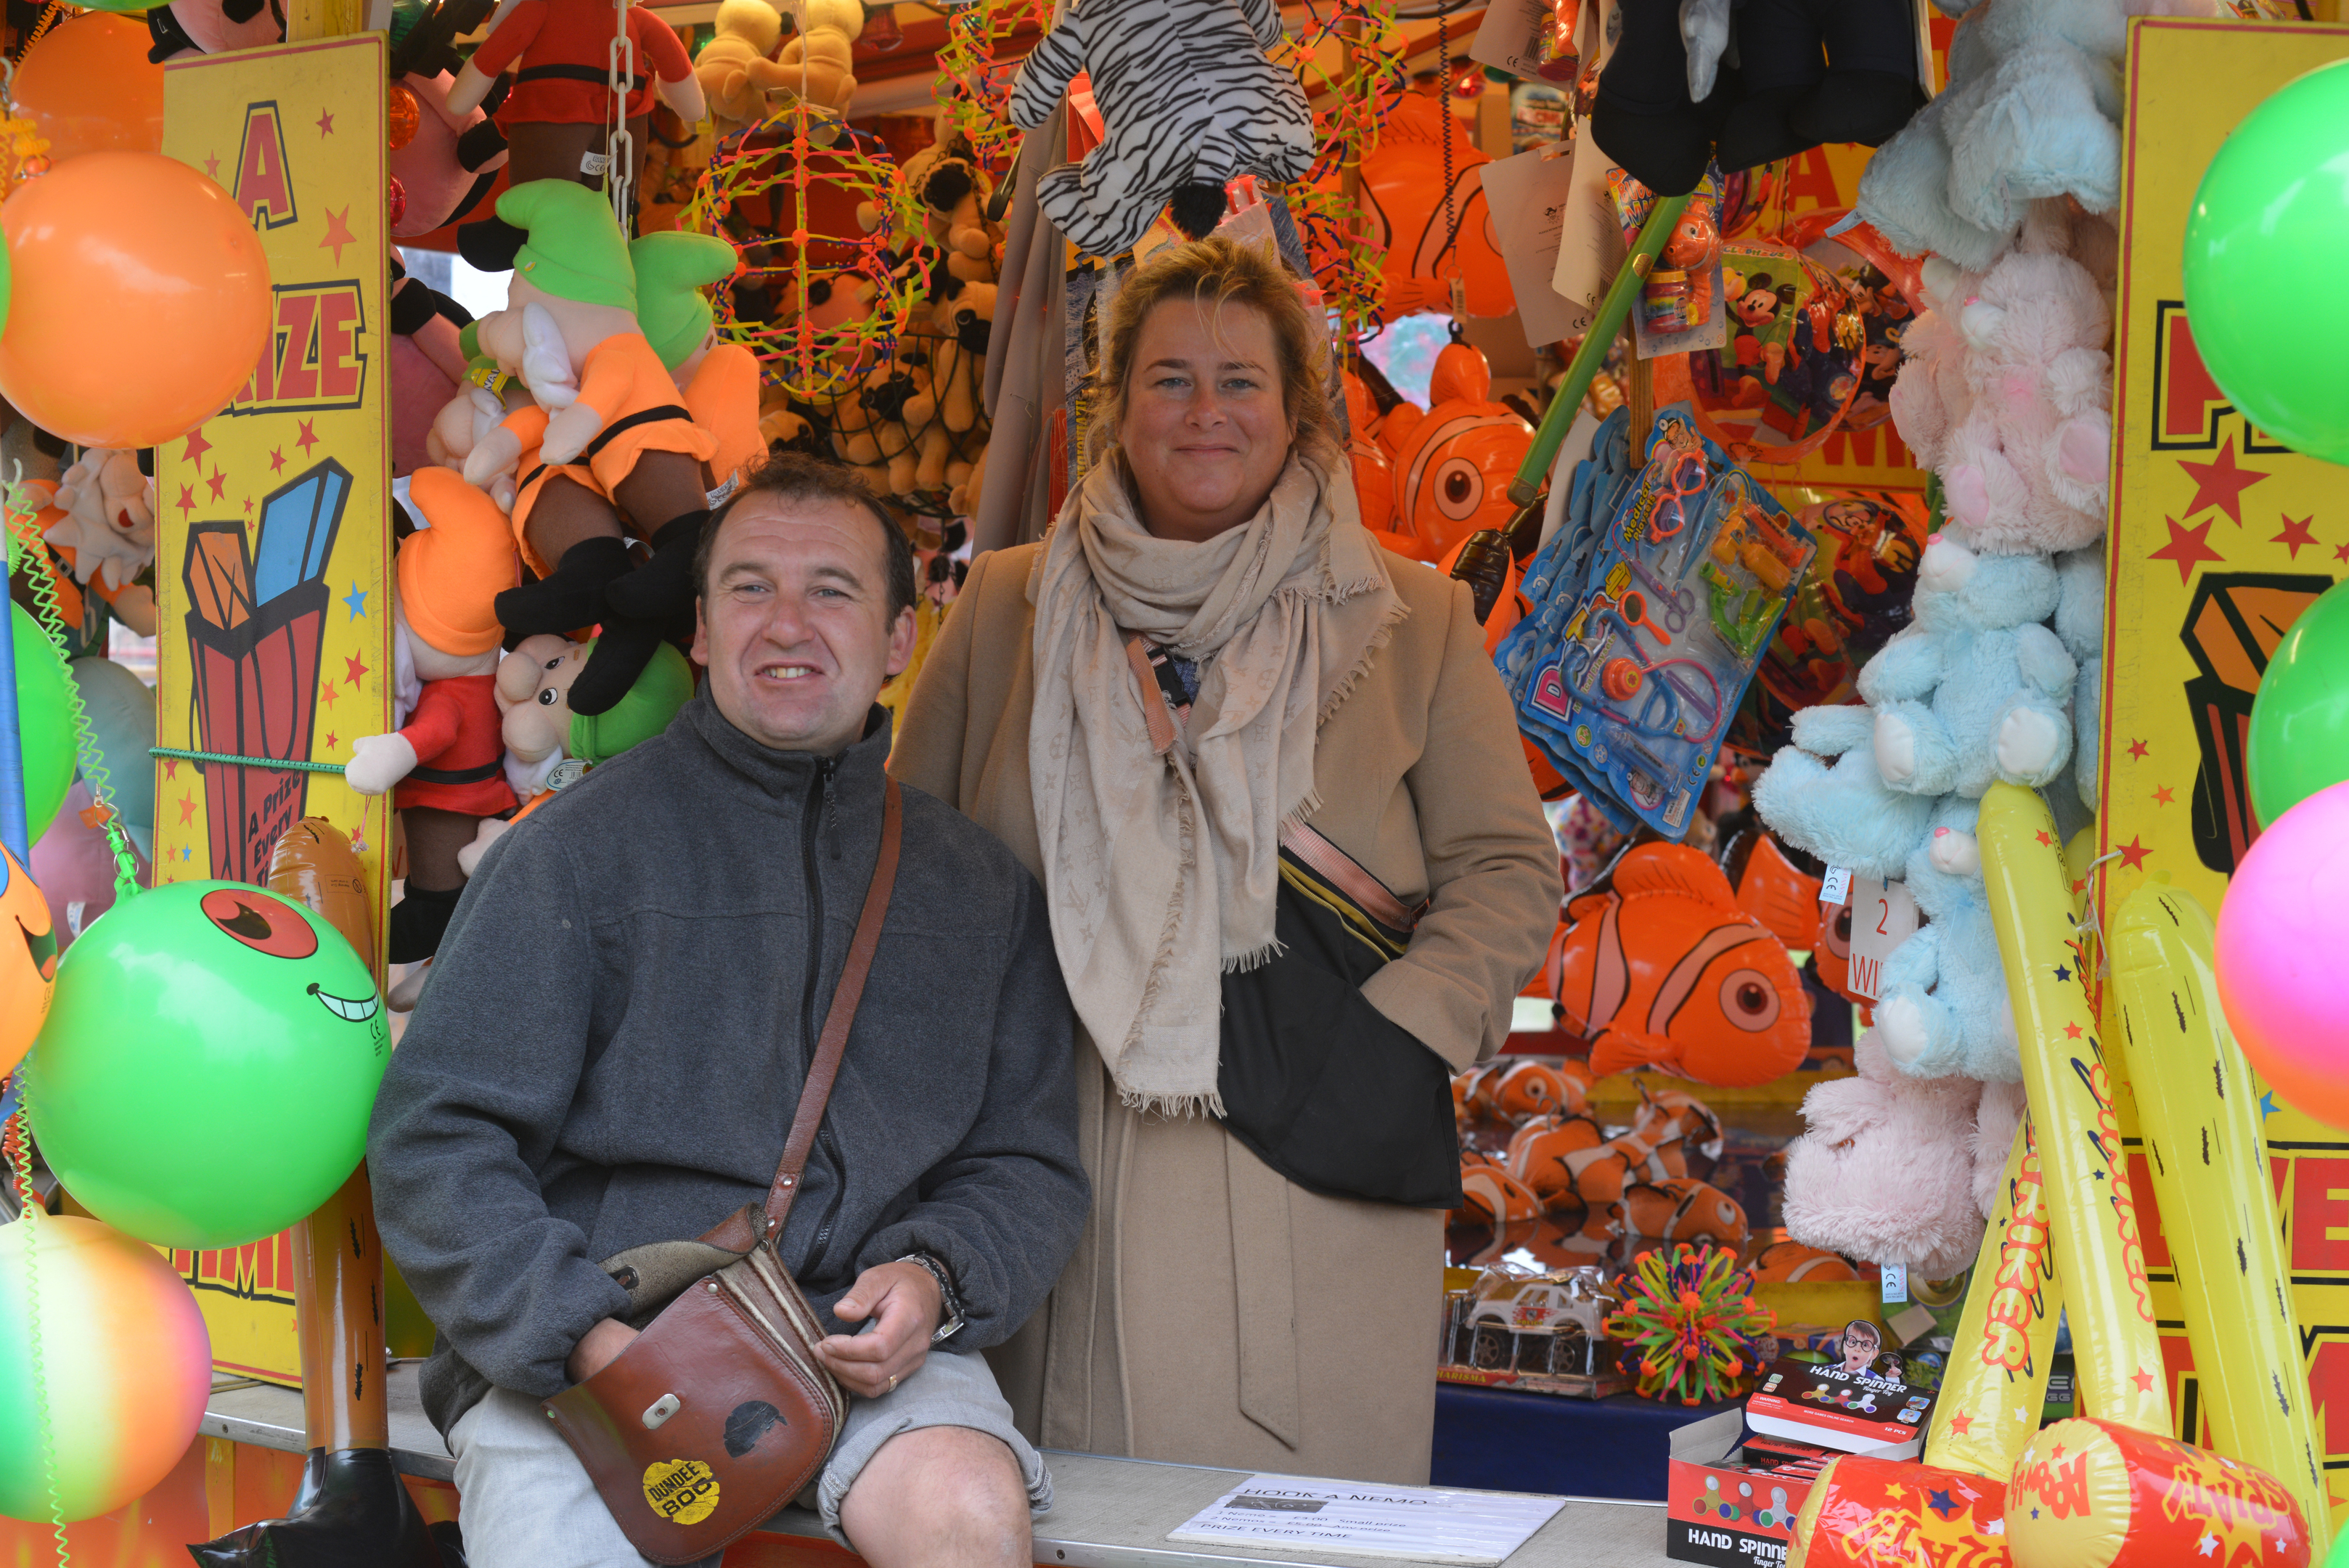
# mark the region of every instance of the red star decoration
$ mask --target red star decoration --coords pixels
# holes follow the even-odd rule
[[[2336,560],[2349,562],[2349,543],[2335,547],[2334,555]]]
[[[330,731],[327,735],[326,744],[330,753],[338,748],[338,738],[335,732]]]
[[[2169,560],[2178,566],[2181,586],[2189,580],[2195,566],[2204,561],[2223,562],[2224,556],[2209,545],[2207,539],[2213,522],[2206,521],[2195,528],[2186,528],[2175,520],[2165,517],[2164,522],[2169,532],[2169,543],[2148,553],[2148,559]]]
[[[302,421],[300,424],[295,444],[302,449],[304,454],[306,458],[310,446],[319,443],[319,438],[315,434],[314,421]]]
[[[207,175],[217,182],[219,161],[216,154],[208,154],[205,162]]]
[[[194,505],[194,493],[192,485],[182,485],[176,504],[185,514],[191,513]]]
[[[184,826],[191,821],[195,811],[195,804],[191,796],[184,797],[178,803],[181,815],[180,825]]]
[[[2173,803],[2174,790],[2168,786],[2158,786],[2154,794],[2158,805],[2165,805]]]
[[[339,265],[341,249],[345,244],[356,244],[356,239],[347,223],[350,208],[348,204],[339,212],[326,210],[326,232],[319,244],[319,248],[332,248],[335,254],[336,264]]]
[[[2292,556],[2295,561],[2298,549],[2303,545],[2313,545],[2317,544],[2312,535],[2313,515],[2296,521],[2286,514],[2282,514],[2282,531],[2271,538],[2271,543],[2287,544]]]
[[[224,499],[225,480],[222,472],[217,466],[206,481],[212,499]]]
[[[2132,1381],[2139,1392],[2149,1392],[2154,1386],[2155,1379],[2149,1372],[2141,1367],[2132,1376]]]
[[[274,448],[270,453],[269,462],[273,475],[281,472],[285,463],[281,448]]]
[[[202,459],[212,448],[212,444],[203,438],[199,428],[188,433],[186,448],[183,452],[183,460],[196,463],[201,467]]]
[[[2042,830],[2035,834],[2036,842],[2043,846],[2052,846],[2052,836],[2047,831]]]
[[[243,510],[249,519],[253,513],[254,508],[254,504],[252,498],[247,495],[243,502]]]
[[[330,680],[319,689],[322,700],[330,709],[335,701],[336,693],[334,684]]]
[[[2134,836],[2129,845],[2119,846],[2118,851],[2122,857],[2126,869],[2141,869],[2150,851],[2141,845],[2141,836]]]
[[[346,656],[347,672],[346,680],[355,691],[360,680],[369,672],[359,658],[353,656]]]
[[[174,758],[168,758],[163,760],[167,781],[175,779],[178,760]]]
[[[2127,744],[2127,753],[2132,760],[2145,760],[2148,753],[2148,744],[2140,739],[2132,739]]]
[[[2236,524],[2241,524],[2240,500],[2242,491],[2270,476],[2267,472],[2239,469],[2232,439],[2220,451],[2219,462],[2199,463],[2180,459],[2179,465],[2196,483],[2196,494],[2183,514],[2189,517],[2213,505],[2222,509]]]
[[[1961,1411],[1951,1417],[1948,1423],[1948,1429],[1952,1436],[1965,1436],[1969,1434],[1972,1423],[1971,1416]]]
[[[323,110],[319,119],[316,122],[320,130],[322,137],[332,134],[334,130],[334,118],[330,111]]]
[[[2064,1034],[2067,1039],[2076,1040],[2081,1037],[2084,1032],[2082,1027],[2075,1022],[2064,1025]]]

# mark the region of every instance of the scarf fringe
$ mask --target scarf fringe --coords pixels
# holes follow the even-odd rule
[[[1201,1116],[1221,1120],[1226,1113],[1219,1091],[1202,1094],[1143,1093],[1121,1088],[1119,1094],[1121,1106],[1143,1115],[1161,1115],[1172,1119]]]
[[[1286,952],[1287,947],[1276,938],[1251,951],[1224,961],[1223,969],[1225,973],[1246,972],[1262,967]]]
[[[1398,595],[1391,611],[1372,632],[1360,658],[1322,702],[1316,717],[1317,727],[1326,723],[1367,673],[1377,654],[1389,645],[1397,628],[1410,615],[1410,607]]]

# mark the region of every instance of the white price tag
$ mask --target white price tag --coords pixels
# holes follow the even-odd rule
[[[1536,78],[1543,62],[1541,41],[1549,23],[1550,7],[1537,0],[1499,0],[1489,5],[1468,51],[1469,59],[1522,77]]]
[[[1588,329],[1593,304],[1586,299],[1568,300],[1552,289],[1566,215],[1572,199],[1576,154],[1570,144],[1555,144],[1490,162],[1482,169],[1488,216],[1516,297],[1522,327],[1529,345],[1553,344]]]
[[[1873,1002],[1880,994],[1882,967],[1893,951],[1918,929],[1921,922],[1915,902],[1904,882],[1886,883],[1870,876],[1851,879],[1851,935],[1848,985],[1852,992]]]
[[[1850,890],[1853,877],[1849,868],[1832,865],[1826,870],[1822,881],[1819,896],[1820,904],[1831,907],[1839,907],[1846,901]]]
[[[1613,274],[1622,264],[1626,247],[1608,194],[1605,175],[1612,163],[1591,137],[1588,119],[1577,119],[1572,141],[1576,150],[1568,197],[1562,213],[1550,290],[1587,320],[1593,315]]]
[[[1903,1303],[1908,1301],[1907,1265],[1897,1263],[1879,1264],[1881,1278],[1881,1302],[1888,1304]]]

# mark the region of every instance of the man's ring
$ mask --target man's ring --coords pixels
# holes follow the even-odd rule
[[[891,1375],[888,1379],[887,1391],[893,1393],[899,1380],[897,1375]]]

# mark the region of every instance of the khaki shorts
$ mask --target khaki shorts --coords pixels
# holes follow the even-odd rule
[[[460,1501],[460,1525],[471,1568],[647,1568],[648,1562],[629,1544],[574,1454],[553,1429],[534,1397],[494,1388],[455,1423],[449,1435]],[[840,1505],[863,1469],[887,1440],[905,1431],[932,1427],[963,1427],[996,1437],[1010,1449],[1021,1468],[1034,1516],[1051,1506],[1051,1482],[1041,1459],[1013,1427],[1011,1414],[982,1355],[933,1351],[916,1371],[892,1392],[874,1400],[852,1396],[841,1437],[819,1478],[796,1501],[817,1511],[833,1538],[854,1550],[840,1527]],[[697,1568],[718,1568],[715,1555]]]

